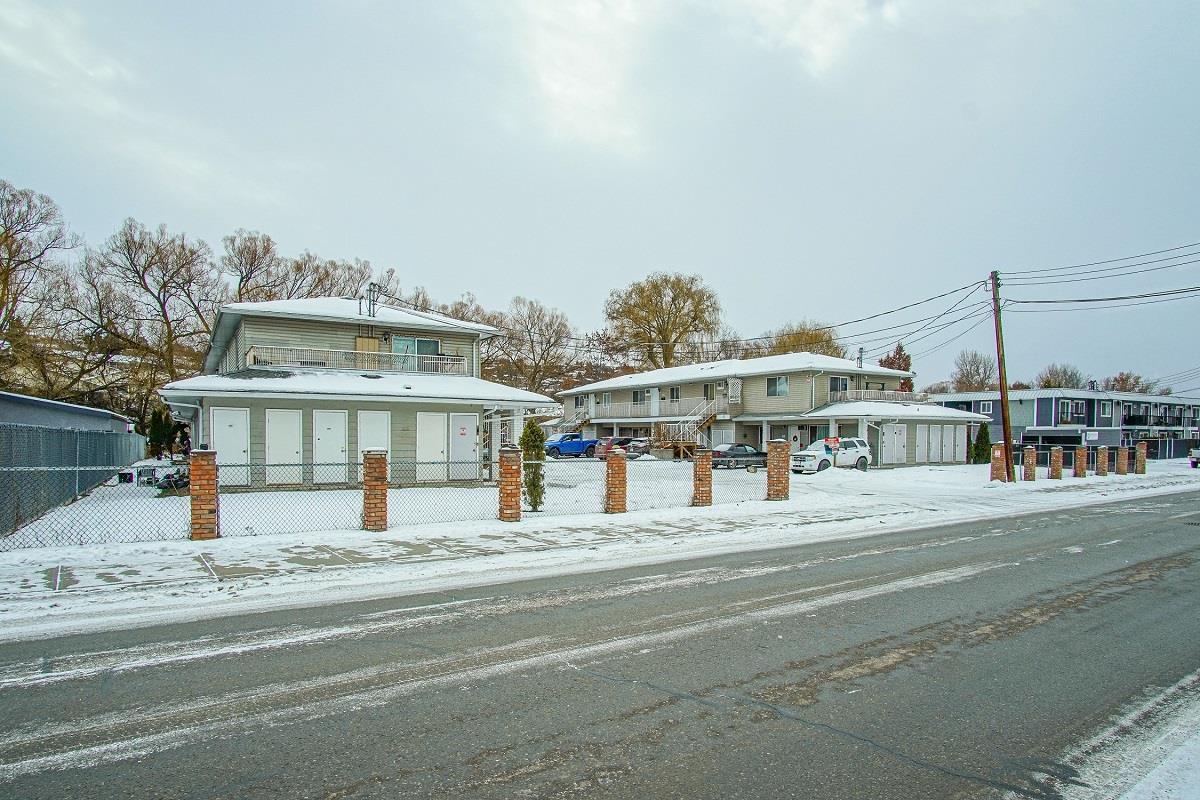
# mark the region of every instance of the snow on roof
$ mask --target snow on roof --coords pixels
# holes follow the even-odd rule
[[[160,390],[167,400],[211,394],[328,395],[363,397],[379,400],[453,400],[531,405],[555,405],[554,401],[542,395],[471,377],[438,375],[311,370],[250,369],[224,375],[203,375],[171,382]]]
[[[58,409],[83,414],[106,417],[131,423],[132,419],[126,416],[108,410],[16,393],[0,391],[0,398],[11,402]]]
[[[973,422],[991,422],[989,416],[927,403],[902,403],[883,401],[852,401],[830,404],[807,414],[807,418],[834,418],[875,417],[887,419],[922,419],[942,421]]]
[[[1050,398],[1121,400],[1146,403],[1187,404],[1200,402],[1197,398],[1184,396],[1151,394],[1117,391],[1063,388],[1045,388],[1021,390],[1010,389],[1008,393],[1010,401]],[[975,392],[957,392],[934,394],[930,399],[935,402],[964,402],[999,399],[999,390],[990,390]]]
[[[366,302],[354,298],[334,297],[318,297],[286,300],[229,303],[221,306],[220,313],[241,315],[331,319],[373,324],[432,329],[462,330],[491,335],[498,333],[497,329],[488,325],[455,319],[438,313],[378,304],[375,316],[366,314]]]
[[[592,391],[660,386],[768,374],[781,374],[799,371],[823,371],[835,374],[861,374],[908,377],[914,373],[867,364],[859,367],[854,360],[804,352],[798,352],[747,359],[730,359],[661,369],[621,376],[573,388],[559,393],[568,396]]]

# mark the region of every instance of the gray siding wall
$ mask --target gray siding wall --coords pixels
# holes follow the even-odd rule
[[[448,332],[429,332],[375,325],[278,318],[244,317],[240,323],[221,366],[224,373],[245,367],[245,351],[253,345],[354,351],[357,337],[371,337],[379,340],[379,349],[385,352],[390,351],[390,344],[383,341],[383,334],[410,336],[440,340],[442,355],[459,356],[466,358],[467,374],[478,377],[479,372],[474,353],[476,336],[468,333]]]

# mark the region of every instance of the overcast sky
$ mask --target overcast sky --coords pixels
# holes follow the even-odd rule
[[[1058,266],[1200,242],[1200,4],[1193,2],[897,2],[734,0],[727,2],[346,2],[66,3],[49,0],[0,0],[0,178],[53,196],[77,233],[98,244],[127,216],[202,238],[218,249],[222,236],[240,227],[271,233],[285,253],[365,258],[446,300],[470,290],[491,308],[519,293],[563,310],[581,330],[600,326],[606,293],[657,269],[700,274],[718,291],[729,323],[744,337],[804,316],[832,323],[872,314],[984,278],[988,271]],[[1072,362],[1098,378],[1126,368],[1157,376],[1198,365],[1199,300],[1064,314],[1008,314],[1009,378],[1029,378],[1050,359]],[[1096,296],[1200,284],[1198,264],[1123,279],[1005,290],[1010,297]],[[991,326],[985,324],[915,362],[919,385],[946,376],[959,348],[992,348]],[[850,333],[941,312],[952,298],[842,331]],[[969,327],[966,322],[909,347],[918,354]]]

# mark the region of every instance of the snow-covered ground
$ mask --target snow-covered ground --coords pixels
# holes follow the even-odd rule
[[[319,530],[287,535],[233,536],[210,542],[172,541],[26,549],[0,554],[0,640],[177,621],[280,608],[437,591],[523,579],[864,536],[935,525],[1066,508],[1200,488],[1200,470],[1189,470],[1185,461],[1151,462],[1148,475],[1095,477],[1007,485],[988,482],[988,466],[923,467],[865,472],[831,470],[812,476],[792,476],[790,500],[782,502],[751,500],[702,508],[659,508],[614,515],[596,513],[565,516],[527,513],[520,523],[502,523],[493,518],[456,522],[398,524],[384,534],[352,530]],[[256,510],[260,518],[298,512],[283,506],[290,493],[276,493],[280,506]],[[764,474],[729,473],[734,481],[765,481]],[[221,500],[226,526],[231,522],[227,499],[254,495],[229,495]],[[673,469],[668,463],[646,469]]]

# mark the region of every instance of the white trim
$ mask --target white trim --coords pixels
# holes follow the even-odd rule
[[[993,401],[989,400],[985,401],[979,401],[979,406],[978,413],[985,414],[993,414]]]
[[[267,393],[250,391],[244,392],[204,392],[181,390],[158,390],[168,404],[174,403],[173,396],[184,402],[183,398],[233,398],[266,399],[333,400],[360,402],[395,403],[466,404],[509,409],[542,408],[552,408],[554,405],[543,403],[525,403],[517,401],[501,401],[458,397],[454,398],[411,396],[402,397],[382,395],[328,394],[312,392]]]

